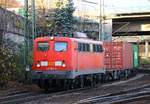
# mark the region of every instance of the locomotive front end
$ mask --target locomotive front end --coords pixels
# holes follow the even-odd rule
[[[69,39],[61,37],[57,38],[57,37],[45,37],[41,38],[38,38],[34,40],[34,45],[33,54],[34,54],[33,58],[32,75],[33,82],[37,83],[39,86],[43,86],[43,82],[44,84],[45,87],[45,83],[49,83],[55,79],[63,79],[68,78],[70,77],[71,63],[71,47],[69,43],[70,41]]]

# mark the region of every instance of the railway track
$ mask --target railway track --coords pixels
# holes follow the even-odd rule
[[[74,89],[72,90],[64,91],[56,89],[52,89],[47,93],[46,93],[43,91],[42,90],[38,92],[34,92],[22,91],[15,91],[8,94],[8,96],[2,97],[0,99],[0,104],[18,104],[28,102],[39,99],[51,97],[60,96],[69,94],[76,93],[86,90],[91,89],[90,86],[88,89],[87,87],[85,88]],[[150,90],[148,89],[150,86],[150,84],[146,85],[145,85],[132,89],[134,88],[126,90],[118,92],[119,93],[110,93],[106,95],[94,97],[91,99],[87,99],[77,102],[80,104],[80,103],[82,104],[83,101],[87,101],[91,100],[92,102],[92,99],[96,99],[104,97],[116,96],[129,93],[129,92],[133,92],[133,93],[140,90],[148,88],[146,89]],[[106,84],[102,85],[102,87],[107,85],[108,84],[104,85]],[[92,88],[95,89],[97,89],[97,87]]]
[[[97,96],[81,100],[75,103],[76,104],[122,104],[128,102],[134,101],[135,100],[146,99],[150,98],[150,84],[146,85],[144,85],[140,87],[134,88],[128,90],[124,90],[116,93],[112,93],[100,96]]]
[[[142,96],[147,97],[149,94],[150,96],[150,85],[143,85],[143,86],[132,89],[126,90],[116,93],[103,95],[104,96],[98,96],[82,100],[74,104],[83,104],[88,103],[86,104],[90,103],[95,104],[101,102],[103,103],[101,104],[104,104],[110,102],[115,104],[115,103],[117,104],[117,100],[119,102],[124,101],[125,103],[125,99],[129,98],[133,98],[134,97],[137,99],[136,97],[144,97]],[[84,90],[88,90],[90,88],[80,88],[82,89],[78,89],[66,91],[54,92],[50,93],[46,93],[42,91],[38,92],[29,92],[19,93],[0,98],[0,104],[18,104],[27,102],[39,99],[51,97],[55,96],[59,96],[67,94],[69,94],[82,91]],[[138,94],[137,92],[138,90]],[[129,99],[131,100],[133,99]],[[145,90],[142,90],[143,89]]]
[[[121,102],[121,104],[126,102],[130,102],[134,100],[146,98],[150,97],[150,91],[140,91],[142,92],[137,92],[128,94],[124,94],[112,96],[108,96],[96,98],[93,98],[89,100],[80,102],[76,104],[120,104]]]
[[[139,94],[137,97],[137,95],[133,97],[132,95],[132,98],[126,98],[119,100],[110,102],[110,104],[126,104],[126,103],[138,101],[143,100],[150,100],[150,94],[148,93],[143,93],[142,95],[142,92],[140,96]]]
[[[19,103],[23,101],[27,101],[31,99],[30,97],[35,96],[40,94],[40,92],[19,92],[21,93],[11,94],[5,97],[1,97],[0,100],[0,104],[11,104],[16,103],[14,104]]]
[[[89,88],[81,88],[72,90],[64,91],[60,91],[59,89],[57,92],[55,88],[54,90],[52,89],[48,92],[45,93],[44,91],[34,92],[23,92],[17,93],[13,95],[14,94],[11,94],[5,97],[1,97],[0,100],[0,104],[18,104],[27,102],[43,98],[46,98],[55,96],[59,96],[67,94],[74,93],[78,91],[81,91],[91,89]]]

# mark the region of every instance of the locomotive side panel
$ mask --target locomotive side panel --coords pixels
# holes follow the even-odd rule
[[[72,41],[71,45],[72,49],[71,47],[71,53],[72,51],[71,55],[72,59],[71,57],[72,60],[70,60],[71,62],[71,66],[72,66],[71,70],[77,72],[78,70],[78,42],[74,41]]]
[[[104,70],[103,71],[104,67],[104,54],[103,50],[102,43],[97,41],[89,40],[84,41],[79,39],[80,40],[76,39],[75,38],[76,42],[76,49],[74,53],[73,51],[73,55],[75,52],[74,58],[76,59],[75,63],[76,67],[76,71],[80,73],[81,74],[87,74],[102,73]]]
[[[89,53],[85,53],[79,52],[78,55],[78,67],[79,69],[77,70],[86,71],[91,71],[93,73],[98,71],[103,68],[103,54],[101,53],[91,53],[93,54]]]

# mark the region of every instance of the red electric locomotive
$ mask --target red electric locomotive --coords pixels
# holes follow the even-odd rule
[[[60,86],[65,86],[66,84],[70,86],[81,86],[85,85],[83,81],[87,80],[87,82],[92,81],[94,78],[99,77],[101,73],[105,73],[104,66],[104,54],[102,44],[102,42],[88,39],[73,38],[65,37],[39,37],[41,38],[36,38],[34,41],[34,49],[33,56],[34,54],[33,68],[32,66],[33,72],[33,81],[37,83],[41,88],[45,88],[46,89],[53,86],[58,84]],[[71,83],[71,85],[69,84],[67,83]]]
[[[48,89],[52,87],[62,87],[66,89],[71,88],[77,87],[92,86],[101,81],[111,80],[115,79],[119,79],[122,77],[128,77],[128,75],[132,73],[131,72],[133,68],[133,55],[132,44],[128,43],[118,42],[105,42],[97,41],[85,38],[81,38],[59,37],[50,37],[46,36],[48,37],[40,37],[35,39],[34,42],[33,61],[32,72],[32,76],[33,80],[39,87],[44,89]]]

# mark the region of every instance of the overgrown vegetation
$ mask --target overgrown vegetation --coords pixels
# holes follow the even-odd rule
[[[0,61],[0,84],[1,86],[6,84],[9,79],[10,81],[11,77],[11,76],[14,71],[13,68],[14,70],[16,66],[14,62],[14,57],[13,53],[10,49],[3,47],[5,46],[0,45],[0,58],[1,56]]]
[[[13,52],[10,48],[6,47],[5,47],[2,45],[0,45],[0,58],[1,56],[0,61],[0,86],[3,87],[7,85],[8,81],[13,81],[22,82],[22,83],[26,81],[27,80],[26,78],[26,74],[24,60],[24,49],[25,51],[24,45],[20,45],[19,48],[20,50],[17,51],[17,53]],[[31,53],[33,52],[30,52],[28,58],[27,56],[25,57],[30,64],[32,60],[32,55]]]
[[[142,58],[140,62],[141,65],[149,65],[150,63],[150,59],[146,58]]]

